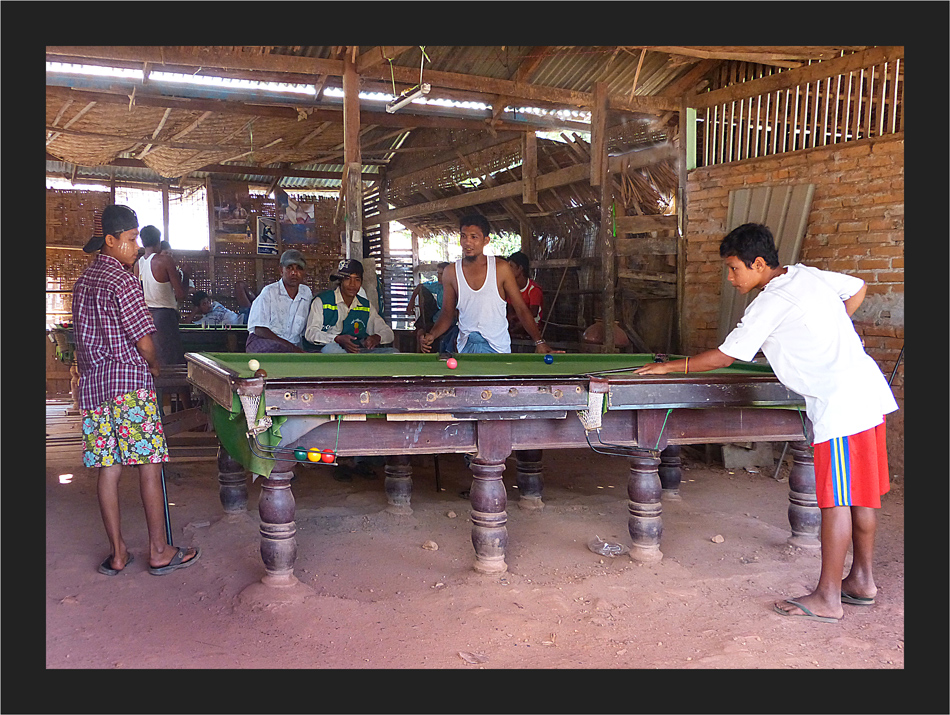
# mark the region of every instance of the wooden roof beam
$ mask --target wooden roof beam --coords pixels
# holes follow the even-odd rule
[[[215,47],[193,47],[191,52],[175,47],[149,47],[143,46],[121,47],[54,46],[46,48],[46,55],[113,60],[127,62],[147,62],[159,66],[167,62],[185,66],[285,72],[314,75],[319,74],[343,76],[343,61],[284,55],[265,55],[228,51]],[[466,74],[426,70],[426,81],[434,86],[571,106],[590,107],[593,100],[591,93],[536,85],[521,81],[503,80]],[[678,105],[667,98],[657,97],[636,97],[632,100],[611,98],[611,108],[637,112],[677,111]],[[394,81],[414,86],[418,81],[417,68],[367,66],[360,74],[364,78]]]
[[[369,69],[396,59],[407,50],[412,49],[417,46],[377,46],[361,54],[357,59],[356,64],[357,72],[361,73],[365,70]]]
[[[904,47],[876,47],[868,50],[756,79],[736,84],[714,91],[686,98],[688,107],[702,109],[732,101],[767,94],[775,91],[792,88],[819,80],[862,69],[904,57]]]

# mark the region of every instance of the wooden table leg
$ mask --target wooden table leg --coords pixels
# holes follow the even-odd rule
[[[505,466],[504,462],[490,463],[475,457],[471,463],[473,482],[470,492],[472,529],[472,541],[476,554],[475,570],[481,573],[502,573],[506,571],[505,553],[508,539],[507,526],[507,497],[502,477]]]
[[[475,571],[486,574],[503,573],[508,569],[505,559],[508,538],[507,525],[507,494],[502,478],[506,460],[512,451],[511,422],[503,420],[479,421],[477,428],[477,455],[471,462],[473,481],[470,491],[472,530],[472,540],[476,555]]]
[[[789,500],[788,515],[791,531],[788,543],[795,546],[805,548],[816,548],[821,546],[819,536],[821,520],[821,514],[817,502],[813,453],[808,441],[790,442],[789,446],[793,459],[789,477]]]
[[[680,500],[680,488],[682,476],[682,468],[681,445],[669,445],[661,452],[658,473],[662,488],[662,495],[663,499]]]
[[[542,450],[515,450],[514,454],[517,461],[517,470],[516,481],[519,492],[519,508],[527,510],[541,510],[545,507],[542,498],[543,486],[542,463]]]
[[[219,497],[226,514],[236,514],[247,511],[248,491],[246,475],[244,467],[227,452],[224,447],[219,445],[217,459],[219,490]]]
[[[660,550],[660,538],[662,534],[662,509],[661,500],[662,488],[657,469],[660,459],[647,455],[630,456],[630,473],[628,483],[629,511],[628,530],[633,542],[631,550],[631,558],[642,562],[649,563],[661,560],[663,555]]]
[[[410,505],[412,486],[412,469],[409,455],[392,455],[385,458],[385,488],[388,504],[386,511],[393,514],[402,515],[411,515],[413,511]]]
[[[261,544],[260,550],[266,573],[262,580],[264,584],[271,586],[287,586],[295,584],[297,580],[293,573],[297,550],[296,546],[295,502],[290,483],[294,475],[292,471],[292,463],[277,462],[269,477],[263,479],[259,504]],[[288,471],[276,471],[283,468]]]

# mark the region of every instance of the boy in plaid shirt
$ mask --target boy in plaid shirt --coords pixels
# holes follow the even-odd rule
[[[141,284],[128,269],[134,264],[139,246],[137,214],[126,206],[107,206],[101,218],[101,227],[82,250],[99,254],[78,279],[73,290],[73,317],[79,373],[79,404],[83,416],[84,466],[99,468],[97,491],[102,519],[113,552],[99,565],[99,572],[114,577],[134,560],[121,535],[118,485],[123,465],[137,466],[149,538],[149,571],[156,576],[192,565],[199,558],[199,549],[182,549],[168,545],[164,528],[165,499],[162,487],[162,463],[169,460],[153,379],[160,371],[152,336],[156,329],[144,300]]]

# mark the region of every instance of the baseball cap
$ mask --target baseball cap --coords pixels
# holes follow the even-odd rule
[[[295,249],[287,249],[281,256],[280,262],[281,266],[297,265],[303,269],[307,268],[306,260],[301,252]]]
[[[362,278],[364,273],[364,269],[362,263],[355,259],[345,259],[340,261],[338,269],[329,277],[334,280],[342,280],[346,277],[355,274]]]
[[[94,234],[87,242],[83,248],[84,252],[91,253],[99,250],[104,246],[106,234],[116,236],[127,230],[138,228],[138,221],[136,213],[127,206],[117,205],[109,205],[102,211],[101,215],[97,212],[95,217]]]

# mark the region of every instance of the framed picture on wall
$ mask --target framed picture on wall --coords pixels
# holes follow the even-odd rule
[[[276,224],[274,219],[258,217],[258,223],[257,227],[258,231],[257,250],[257,254],[262,255],[277,255]]]

